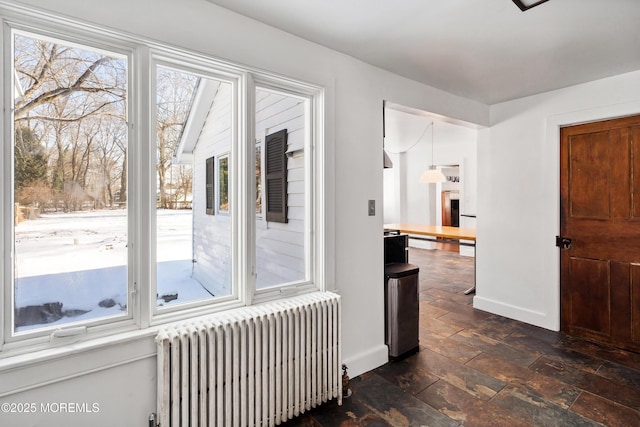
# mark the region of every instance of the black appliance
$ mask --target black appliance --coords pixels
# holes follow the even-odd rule
[[[403,234],[386,233],[384,239],[385,279],[384,288],[385,316],[385,343],[388,347],[390,358],[399,358],[418,351],[419,339],[419,306],[418,283],[419,267],[408,263],[408,236]]]
[[[404,234],[390,233],[385,233],[384,240],[384,265],[392,263],[408,263],[408,235]]]

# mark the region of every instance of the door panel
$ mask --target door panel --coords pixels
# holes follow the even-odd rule
[[[640,274],[640,268],[637,272],[633,272],[632,264],[623,262],[611,262],[611,281],[614,285],[611,289],[611,307],[615,311],[612,316],[611,331],[613,340],[624,342],[631,341],[630,334],[629,319],[631,318],[630,313],[630,306],[629,302],[631,297],[630,290],[630,283],[634,274]]]
[[[615,344],[640,351],[640,116],[561,128],[561,235],[572,239],[571,248],[561,250],[561,329],[568,333]]]
[[[573,136],[568,140],[570,157],[569,170],[570,189],[569,200],[571,217],[576,218],[607,219],[610,217],[609,189],[610,185],[609,172],[609,151],[608,136],[606,132]]]
[[[631,341],[635,343],[640,349],[640,265],[634,263],[631,267],[631,278],[630,295],[631,305],[629,314],[631,319]]]
[[[636,154],[632,160],[632,168],[636,173],[640,173],[640,126],[635,126],[631,128],[632,152]],[[634,185],[632,191],[632,213],[634,219],[640,219],[640,185]],[[638,183],[637,178],[634,183],[634,184]]]
[[[571,287],[568,291],[568,297],[571,301],[569,315],[572,323],[577,328],[608,336],[611,329],[610,308],[610,276],[609,265],[608,261],[577,258],[570,258]]]

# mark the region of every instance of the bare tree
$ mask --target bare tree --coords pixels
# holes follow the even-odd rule
[[[37,131],[49,160],[48,178],[55,199],[64,201],[65,210],[80,208],[85,201],[92,200],[95,206],[113,206],[116,201],[120,204],[127,202],[127,130],[126,87],[127,61],[120,57],[17,34],[14,39],[14,67],[25,96],[15,102],[15,124]],[[169,207],[171,201],[187,200],[191,192],[191,178],[187,176],[187,168],[172,165],[172,160],[190,110],[199,77],[159,66],[157,78],[157,171],[160,207]]]
[[[167,174],[172,167],[172,160],[180,140],[185,123],[192,105],[192,101],[198,81],[198,76],[160,67],[157,74],[157,170],[160,208],[170,208],[170,202],[169,186],[173,191],[176,183],[169,183]]]
[[[99,123],[100,136],[96,139],[97,143],[96,152],[98,164],[98,169],[101,173],[97,181],[94,185],[97,199],[100,192],[101,202],[110,207],[114,207],[116,203],[116,193],[114,189],[119,183],[122,184],[122,176],[124,176],[124,188],[126,192],[126,150],[124,150],[126,138],[126,129],[109,121],[105,123],[101,121]],[[121,166],[124,171],[120,170]]]
[[[114,55],[108,55],[22,35],[16,35],[14,39],[14,67],[25,96],[16,100],[14,112],[16,126],[20,125],[39,130],[42,142],[51,153],[49,178],[53,191],[65,200],[65,209],[78,209],[84,200],[94,198],[95,174],[92,168],[105,163],[100,157],[101,138],[105,136],[100,127],[109,122],[125,131],[120,133],[126,135],[126,61]],[[122,158],[126,149],[126,140],[117,145],[118,153],[110,152],[116,158]],[[120,172],[126,175],[126,168]]]
[[[107,56],[79,49],[62,46],[58,44],[22,36],[15,36],[15,67],[23,87],[24,97],[15,103],[15,121],[31,119],[66,121],[76,121],[103,110],[106,106],[123,102],[125,93],[123,61]],[[93,108],[79,113],[69,109],[64,116],[53,116],[42,111],[38,107],[46,107],[61,98],[71,99],[75,93],[99,94]]]

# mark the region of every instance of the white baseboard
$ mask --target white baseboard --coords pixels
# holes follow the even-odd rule
[[[559,316],[551,316],[545,313],[531,310],[524,308],[481,297],[476,295],[473,300],[473,307],[477,309],[534,325],[546,329],[557,331],[560,329]]]
[[[343,359],[343,364],[347,365],[349,378],[353,378],[376,368],[388,362],[388,347],[385,345],[381,345],[366,352],[360,353],[349,358]]]

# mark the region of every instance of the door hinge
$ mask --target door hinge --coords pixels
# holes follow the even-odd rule
[[[572,240],[571,238],[556,236],[556,247],[558,247],[564,249],[571,249],[572,245]]]

